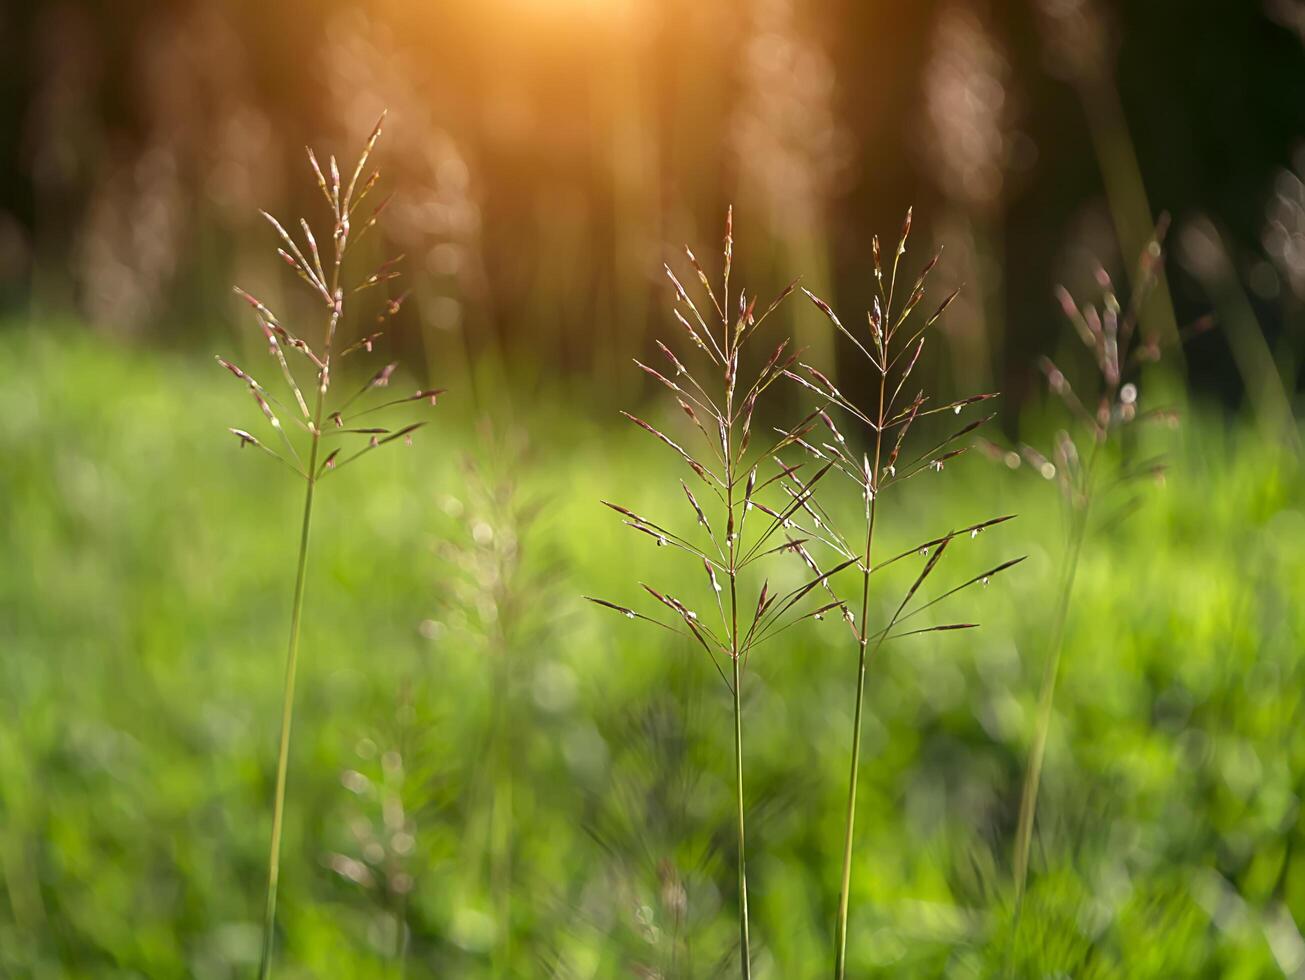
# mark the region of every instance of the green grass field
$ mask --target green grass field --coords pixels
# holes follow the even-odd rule
[[[705,659],[676,640],[583,602],[585,593],[635,603],[639,580],[673,582],[686,566],[622,527],[600,498],[683,519],[686,505],[659,446],[615,418],[579,418],[560,396],[530,407],[530,449],[502,419],[491,436],[454,393],[411,448],[397,448],[324,483],[307,602],[282,886],[280,977],[707,977],[730,972],[735,941],[729,697]],[[200,357],[134,351],[67,329],[0,331],[0,976],[48,978],[245,978],[256,966],[299,489],[270,459],[238,448],[223,428],[257,418],[220,370]],[[1300,464],[1242,426],[1197,415],[1163,437],[1173,468],[1124,523],[1100,531],[1086,550],[1070,619],[1034,852],[1018,976],[1266,977],[1305,969],[1305,811],[1305,483]],[[1003,968],[1011,916],[1010,851],[1059,557],[1059,509],[1052,485],[972,454],[921,480],[889,525],[901,545],[1003,511],[1020,519],[957,546],[951,582],[1012,554],[1031,558],[960,605],[983,629],[890,644],[870,675],[849,958],[851,976],[988,976]],[[854,652],[829,621],[804,624],[757,654],[746,692],[750,878],[756,976],[789,979],[827,975],[839,865]]]

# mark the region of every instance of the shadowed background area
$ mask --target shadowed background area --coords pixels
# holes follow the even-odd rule
[[[1184,324],[1222,300],[1295,361],[1300,314],[1300,181],[1292,168],[1305,117],[1300,11],[1289,0],[1233,5],[1194,17],[1181,2],[1111,5],[1063,0],[1011,3],[796,3],[780,0],[707,4],[637,0],[492,0],[483,4],[208,3],[38,3],[7,9],[0,27],[6,69],[0,101],[0,296],[9,310],[81,316],[113,334],[190,344],[232,319],[222,293],[266,239],[255,209],[302,212],[311,190],[299,177],[304,143],[357,146],[383,106],[391,111],[388,186],[397,196],[388,234],[422,282],[412,333],[437,350],[510,351],[553,368],[603,374],[644,348],[663,299],[658,273],[669,243],[717,241],[725,204],[738,207],[740,237],[756,265],[782,283],[799,271],[810,285],[859,307],[869,302],[869,236],[890,233],[914,203],[922,230],[949,250],[945,273],[968,288],[950,320],[956,370],[1000,381],[1010,413],[1030,388],[1029,355],[1055,346],[1051,285],[1084,277],[1090,255],[1116,272],[1132,261],[1156,216],[1168,211],[1192,254],[1170,273],[1172,302]],[[1191,351],[1193,384],[1235,405],[1248,375],[1218,342]],[[1225,263],[1244,293],[1231,299],[1220,271]],[[814,311],[796,313],[815,343]]]
[[[1020,518],[953,549],[971,572],[1025,553],[1029,561],[965,600],[980,629],[886,647],[868,681],[848,976],[1300,976],[1305,969],[1304,607],[1305,485],[1298,418],[1305,342],[1305,2],[1017,1],[583,0],[37,2],[0,9],[0,804],[0,976],[235,979],[255,972],[300,488],[257,452],[239,453],[223,428],[263,422],[211,356],[266,357],[236,281],[311,334],[318,319],[258,212],[322,217],[304,144],[348,169],[384,109],[376,201],[393,195],[366,255],[404,258],[379,356],[400,362],[395,386],[449,388],[413,445],[341,474],[320,506],[308,592],[278,930],[279,978],[737,976],[730,697],[696,648],[582,602],[583,594],[635,603],[640,580],[678,583],[675,557],[632,535],[598,500],[686,517],[675,461],[614,411],[620,405],[694,438],[630,358],[655,359],[657,337],[685,353],[662,263],[684,270],[684,242],[717,274],[727,206],[733,209],[736,281],[766,301],[796,275],[862,334],[874,296],[873,236],[889,251],[913,205],[909,278],[941,247],[926,307],[961,286],[915,376],[947,400],[1000,390],[986,447],[913,484],[883,534],[889,552],[999,513]],[[836,623],[802,624],[748,667],[748,844],[756,978],[829,975],[855,665]],[[1157,225],[1165,257],[1141,313],[1142,333],[1175,344],[1129,379],[1128,410],[1180,409],[1181,423],[1126,437],[1109,462],[1149,479],[1103,491],[1072,592],[1017,954],[1011,853],[1068,538],[1056,434],[1077,421],[1045,383],[1094,389],[1064,296],[1098,303],[1107,277],[1127,300]],[[787,334],[857,399],[869,398],[868,368],[800,294],[777,310],[763,354]],[[788,387],[767,414],[810,410],[805,390]],[[682,592],[710,603],[700,570]],[[889,591],[871,600],[871,618],[892,613]],[[857,496],[830,506],[856,517]]]

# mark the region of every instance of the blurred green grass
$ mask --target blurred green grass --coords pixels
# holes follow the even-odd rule
[[[708,664],[689,649],[582,602],[582,593],[633,602],[639,578],[667,582],[675,560],[626,532],[597,500],[615,498],[646,514],[681,514],[685,503],[658,447],[557,394],[517,409],[529,416],[531,451],[522,463],[453,395],[416,443],[331,478],[314,539],[282,882],[283,978],[396,976],[394,916],[410,928],[407,976],[711,976],[730,969],[733,932],[727,696]],[[0,975],[19,977],[241,977],[255,964],[299,488],[263,456],[239,452],[224,430],[257,411],[203,359],[110,346],[70,327],[0,331],[0,963]],[[1305,774],[1305,485],[1299,463],[1241,425],[1199,416],[1168,437],[1174,466],[1125,524],[1100,534],[1086,552],[1070,622],[1017,973],[1032,976],[1265,976],[1305,967],[1305,829],[1300,804]],[[1057,506],[1050,485],[971,457],[917,484],[892,534],[904,544],[1000,511],[1021,519],[968,543],[967,566],[1026,552],[1031,560],[963,603],[983,630],[890,645],[871,675],[849,963],[855,976],[987,976],[1001,969],[1010,915],[1009,854],[1057,561]],[[746,693],[750,869],[758,977],[824,976],[829,959],[853,666],[835,622],[794,629],[754,659]],[[508,481],[534,521],[508,520],[468,475],[465,456]],[[387,786],[415,840],[397,844],[379,796],[344,786]],[[366,864],[371,889],[331,869],[333,854]]]

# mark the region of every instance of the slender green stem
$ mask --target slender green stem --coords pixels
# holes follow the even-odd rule
[[[1085,521],[1077,521],[1061,582],[1052,629],[1050,647],[1041,682],[1034,736],[1021,797],[1015,844],[1014,868],[1015,886],[1015,927],[1017,931],[1025,892],[1032,831],[1036,810],[1041,771],[1050,724],[1068,609],[1075,580]]]
[[[735,778],[737,818],[739,916],[741,973],[743,980],[750,979],[750,946],[745,847],[745,812],[742,747],[741,656],[737,597],[738,557],[737,536],[734,519],[735,468],[733,454],[733,432],[732,423],[726,427],[724,451],[726,475],[728,558],[728,574],[730,590],[731,623],[730,636],[731,643]],[[728,390],[726,398],[726,418],[732,420],[733,403],[732,390]]]
[[[843,980],[846,968],[846,949],[853,853],[866,670],[868,661],[868,625],[870,578],[875,522],[878,505],[877,487],[867,489],[870,495],[863,569],[863,590],[860,614],[858,642],[858,671],[853,723],[848,796],[845,819],[844,849],[836,930],[835,980]],[[876,429],[873,472],[867,478],[877,480],[881,458],[887,375],[880,371],[878,422]],[[881,364],[886,361],[886,344],[880,344]],[[882,633],[876,644],[876,652],[883,639]]]
[[[866,669],[868,660],[868,631],[866,627],[869,601],[869,575],[867,571],[863,579],[858,662],[858,672],[853,724],[848,797],[845,819],[844,847],[837,926],[835,977],[840,980],[846,975],[846,948],[854,838],[857,789],[859,778],[859,767]],[[870,554],[873,540],[874,510],[872,505],[871,518],[868,524],[865,568],[869,569]],[[882,636],[875,649],[882,641]]]
[[[855,704],[849,784],[850,788],[846,808],[844,850],[837,922],[837,935],[835,977],[841,980],[845,976],[847,927],[849,908],[856,801],[856,789],[859,771],[860,737],[864,696],[864,685],[866,669],[866,648],[864,644],[860,646],[857,693]]]
[[[299,643],[306,578],[307,562],[320,441],[320,425],[325,397],[325,386],[320,383],[313,423],[294,592],[283,696],[277,771],[270,847],[269,852],[267,886],[259,980],[267,980],[271,975],[281,845],[282,841],[289,752],[293,717]]]
[[[1041,773],[1050,726],[1067,619],[1081,553],[1087,530],[1092,494],[1092,476],[1100,445],[1099,441],[1094,447],[1084,473],[1084,492],[1082,505],[1073,513],[1055,614],[1053,619],[1050,644],[1041,682],[1034,737],[1022,792],[1016,833],[1013,871],[1015,882],[1015,899],[1012,928],[1007,966],[1009,971],[1017,945],[1026,888],[1032,833],[1035,821]]]
[[[746,980],[750,979],[750,947],[745,846],[744,791],[743,777],[740,678],[740,660],[736,655],[733,660],[733,701],[738,852],[738,882],[740,909],[739,918],[741,953],[741,976]]]

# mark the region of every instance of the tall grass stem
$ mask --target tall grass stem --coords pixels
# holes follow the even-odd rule
[[[738,881],[740,908],[739,913],[741,972],[742,980],[750,980],[750,948],[746,866],[745,853],[745,826],[740,681],[741,677],[739,657],[735,657],[733,665],[733,697],[738,850]]]
[[[866,668],[866,648],[862,646],[859,657],[858,682],[854,713],[853,728],[854,732],[850,766],[849,789],[845,821],[844,851],[837,922],[837,935],[835,977],[840,980],[844,977],[846,964],[846,945],[850,892],[856,801],[856,790],[859,774],[860,736],[864,697],[864,687]]]
[[[836,931],[835,979],[843,980],[846,969],[846,947],[855,827],[856,798],[859,779],[859,767],[867,658],[870,581],[876,512],[878,508],[878,495],[872,492],[869,498],[862,577],[862,595],[858,641],[858,675],[854,711],[848,798],[845,821],[844,850]],[[887,389],[887,374],[881,370],[876,420],[873,473],[879,474],[883,447],[882,437]],[[881,363],[886,358],[887,344],[880,344]],[[882,634],[875,649],[882,643]]]
[[[1055,614],[1052,623],[1051,642],[1041,681],[1034,737],[1022,792],[1016,833],[1014,862],[1015,898],[1010,949],[1012,957],[1017,946],[1028,875],[1028,868],[1041,774],[1049,731],[1069,609],[1090,513],[1092,472],[1100,449],[1099,441],[1094,446],[1085,471],[1086,486],[1090,489],[1071,525]]]
[[[260,980],[267,980],[271,975],[279,870],[287,780],[289,750],[292,728],[299,644],[309,545],[316,479],[323,397],[319,386],[310,453],[296,574],[283,696],[278,760],[271,839],[269,851],[266,902],[263,929],[263,940],[259,974]]]
[[[733,533],[736,477],[734,461],[735,438],[732,425],[726,425],[723,434],[724,463],[728,520],[727,543],[730,596],[730,636],[732,668],[732,692],[737,822],[740,951],[742,980],[750,980],[750,945],[746,866],[745,810],[743,764],[741,680],[741,659],[744,653],[740,645],[738,606],[738,537]],[[725,417],[732,420],[734,416],[734,392],[732,383],[727,385],[725,401]],[[725,304],[728,309],[728,290]]]

